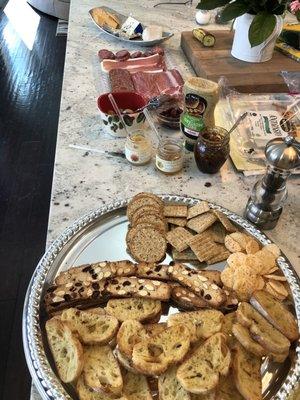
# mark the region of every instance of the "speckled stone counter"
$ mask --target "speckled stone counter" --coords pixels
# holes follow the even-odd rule
[[[90,19],[88,11],[101,3],[94,0],[72,0],[71,5],[63,86],[57,144],[48,235],[48,245],[69,225],[76,219],[85,213],[102,205],[118,199],[129,197],[140,191],[148,190],[157,193],[169,193],[199,197],[219,204],[239,214],[243,213],[251,189],[257,178],[244,176],[236,172],[229,160],[217,175],[202,175],[198,170],[191,155],[187,155],[183,171],[173,176],[166,176],[155,169],[154,163],[142,167],[133,166],[125,160],[94,153],[73,149],[68,146],[72,144],[106,150],[118,150],[124,148],[124,139],[115,139],[103,133],[96,102],[100,90],[105,90],[105,86],[101,80],[97,58],[97,52],[101,47],[115,51],[125,48],[132,51],[139,48],[135,45],[127,45],[100,32]],[[174,32],[174,35],[164,46],[172,64],[180,70],[184,78],[194,73],[180,48],[180,33],[195,26],[193,19],[194,11],[185,6],[167,6],[152,8],[157,1],[149,0],[121,0],[102,0],[101,5],[107,5],[125,14],[132,13],[143,22],[162,25],[166,31]],[[300,274],[299,255],[297,248],[297,229],[299,225],[300,206],[299,197],[299,180],[292,178],[289,182],[289,196],[281,218],[275,230],[266,234],[279,245]],[[40,400],[34,389],[33,400]]]

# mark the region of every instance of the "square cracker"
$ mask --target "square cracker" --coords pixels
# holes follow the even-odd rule
[[[191,261],[198,261],[198,260],[196,256],[192,250],[188,248],[185,250],[180,252],[173,248],[172,251],[172,257],[174,261],[188,262]]]
[[[193,236],[189,231],[182,227],[178,227],[166,233],[166,238],[169,243],[180,252],[188,248],[188,243],[189,241]]]
[[[197,233],[201,233],[203,232],[213,224],[217,219],[217,217],[213,214],[209,212],[205,213],[191,219],[187,222],[187,227],[197,232]]]
[[[174,225],[183,227],[186,226],[187,220],[186,218],[176,217],[167,217],[166,219],[169,224],[173,224]]]
[[[165,205],[164,208],[164,216],[167,217],[182,217],[186,218],[187,217],[188,209],[186,205]]]
[[[225,215],[221,212],[217,210],[212,210],[215,215],[219,220],[228,232],[236,232],[237,230],[236,228]]]
[[[202,201],[200,202],[194,206],[193,206],[188,209],[188,213],[187,218],[190,219],[202,214],[211,210],[207,202],[206,201]]]
[[[207,264],[209,265],[217,263],[222,261],[227,260],[227,259],[230,255],[231,254],[223,245],[219,244],[220,245],[217,245],[219,249],[219,253],[214,256],[213,256],[207,260]]]
[[[212,241],[211,236],[211,235],[205,232],[202,233],[197,235],[191,240],[189,242],[190,247],[197,257],[200,262],[207,261],[213,257],[219,254],[220,250],[220,245],[219,245]]]

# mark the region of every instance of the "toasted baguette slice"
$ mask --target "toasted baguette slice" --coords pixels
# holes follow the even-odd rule
[[[188,327],[191,337],[191,342],[195,342],[201,339],[206,339],[218,332],[222,330],[223,315],[220,311],[208,309],[199,310],[190,312],[183,312],[170,315],[168,319],[168,326],[174,326],[178,324],[182,324]]]
[[[158,381],[159,400],[191,400],[191,396],[181,385],[178,380],[176,376],[177,366],[172,366],[163,374],[159,376]]]
[[[144,325],[144,328],[149,336],[157,335],[158,334],[162,332],[167,328],[167,324],[165,323],[149,323]]]
[[[102,315],[87,311],[81,311],[74,308],[70,308],[63,311],[61,316],[61,320],[67,322],[73,332],[76,332],[79,336],[80,340],[85,344],[108,344],[117,333],[119,324],[117,319],[114,317],[106,314]]]
[[[164,301],[169,300],[171,292],[170,286],[166,283],[158,280],[144,279],[133,277],[128,278],[120,277],[119,278],[115,278],[108,282],[106,287],[106,291],[110,296],[119,297],[132,297],[147,298],[151,299]]]
[[[252,338],[248,329],[242,325],[238,323],[234,323],[232,327],[232,331],[234,335],[236,338],[240,343],[248,352],[252,353],[258,357],[262,357],[266,355],[267,351],[258,343]]]
[[[146,377],[140,374],[137,374],[127,371],[124,374],[124,381],[123,392],[128,400],[153,400],[152,395]]]
[[[247,400],[262,400],[262,384],[260,371],[261,365],[261,358],[254,356],[253,354],[246,351],[243,346],[237,345],[234,353],[233,362],[233,374],[235,383],[238,390],[243,397]]]
[[[216,400],[216,391],[214,390],[208,393],[204,394],[191,394],[191,400]]]
[[[162,332],[154,336],[152,336],[148,339],[136,344],[133,349],[132,358],[134,367],[144,374],[149,375],[159,375],[165,372],[170,365],[180,362],[186,354],[190,345],[189,333],[188,328],[183,325],[178,325],[167,328]]]
[[[292,342],[298,339],[299,335],[299,328],[292,313],[288,311],[286,307],[279,301],[275,299],[272,295],[265,291],[256,291],[252,296],[250,302],[255,309],[259,312],[277,329]]]
[[[71,268],[67,270],[60,273],[55,279],[55,285],[60,285],[67,284],[73,281],[76,282],[97,282],[103,279],[109,278],[117,276],[127,276],[134,275],[136,271],[136,265],[128,260],[124,260],[120,261],[111,262],[107,261],[104,261],[92,264],[87,264]]]
[[[220,376],[220,382],[216,392],[216,396],[215,400],[244,400],[243,396],[240,393],[237,389],[235,383],[232,372],[231,370],[229,374],[227,377]]]
[[[126,370],[136,374],[140,374],[140,372],[134,368],[132,361],[132,360],[126,357],[122,354],[118,348],[117,347],[114,351],[114,354],[118,361],[121,366]]]
[[[75,381],[81,373],[83,366],[83,351],[82,346],[78,339],[73,335],[71,330],[67,324],[55,317],[47,321],[45,327],[49,345],[60,379],[65,383],[69,383]]]
[[[123,386],[123,382],[121,372],[117,361],[114,357],[112,350],[109,346],[91,345],[84,348],[84,364],[83,371],[84,381],[86,385],[96,391],[103,392],[111,396],[120,396]]]
[[[108,301],[106,308],[106,312],[111,315],[115,316],[118,320],[123,322],[128,319],[134,319],[141,322],[147,321],[161,314],[161,305],[160,301],[148,299],[129,298],[127,299],[112,299]]]
[[[134,345],[139,342],[148,338],[146,331],[143,326],[139,321],[128,319],[122,323],[117,335],[117,344],[120,351],[125,357],[131,358]]]
[[[98,392],[96,392],[85,384],[83,376],[81,375],[77,382],[76,389],[80,400],[111,400],[111,397],[110,397],[104,393]],[[128,400],[128,398],[123,395],[122,396],[114,400]]]
[[[226,337],[221,333],[217,333],[206,340],[204,344],[197,347],[190,357],[180,365],[177,371],[177,378],[183,387],[189,392],[197,394],[205,394],[213,390],[218,385],[220,374],[226,376],[229,370],[231,358],[230,351],[226,344]]]
[[[223,290],[201,273],[182,264],[175,264],[169,267],[168,272],[171,277],[182,285],[187,287],[204,300],[212,307],[218,307],[226,301],[226,296]]]
[[[241,324],[248,328],[253,339],[256,341],[269,352],[281,353],[285,353],[290,348],[290,343],[288,339],[280,332],[275,328],[257,311],[248,303],[242,302],[239,306],[237,310],[237,321]]]
[[[236,340],[233,334],[232,329],[233,325],[236,321],[236,314],[237,313],[234,312],[224,315],[221,331],[221,332],[226,335],[227,339],[227,344],[230,349],[232,349],[234,348],[236,344]]]

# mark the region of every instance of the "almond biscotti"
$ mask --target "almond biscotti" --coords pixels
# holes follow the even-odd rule
[[[119,278],[114,278],[107,283],[105,290],[108,295],[115,297],[134,297],[147,298],[156,300],[167,301],[170,297],[171,291],[171,287],[167,284],[161,281],[141,278],[133,277],[117,277]]]
[[[168,272],[171,277],[182,285],[187,287],[204,300],[212,307],[218,307],[226,301],[226,296],[224,292],[221,288],[211,281],[199,271],[190,268],[182,264],[175,264],[169,267]]]

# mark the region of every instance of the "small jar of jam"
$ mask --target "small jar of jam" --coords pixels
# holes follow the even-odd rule
[[[229,142],[230,136],[224,128],[218,127],[213,128],[206,128],[199,134],[194,150],[194,154],[196,163],[199,170],[204,173],[214,174],[214,173],[218,172],[227,159],[229,155],[230,149]]]
[[[156,155],[156,167],[162,172],[166,174],[173,174],[178,172],[182,169],[183,165],[183,148],[182,144],[175,141],[175,140],[169,139],[160,141],[158,149]]]

